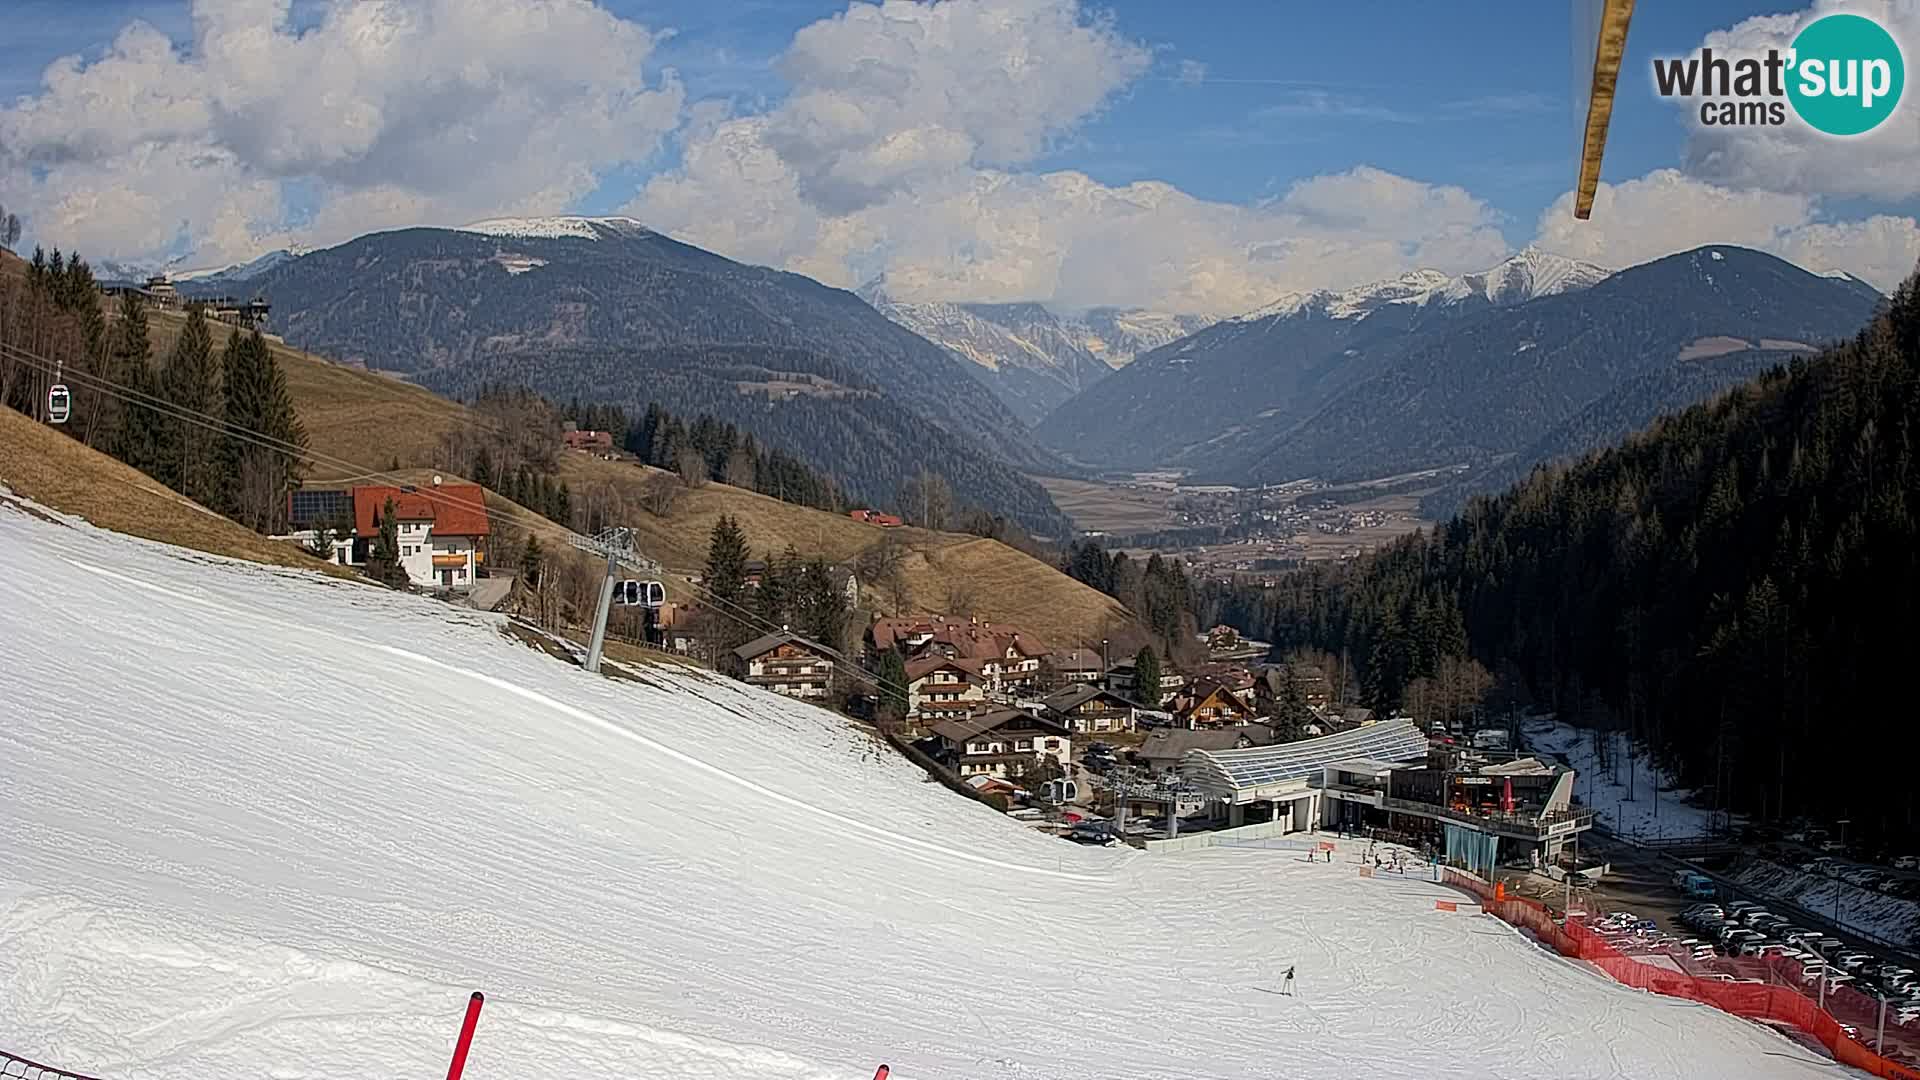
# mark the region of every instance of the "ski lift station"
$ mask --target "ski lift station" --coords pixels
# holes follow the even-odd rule
[[[1530,758],[1494,763],[1470,752],[1436,745],[1412,722],[1399,720],[1372,724],[1318,738],[1277,745],[1224,750],[1190,750],[1180,761],[1181,776],[1211,803],[1214,815],[1225,814],[1227,827],[1279,822],[1281,833],[1317,828],[1355,832],[1379,829],[1428,840],[1452,862],[1483,872],[1505,864],[1549,864],[1559,848],[1592,827],[1593,812],[1571,807],[1574,771]]]
[[[1364,726],[1325,736],[1276,745],[1223,750],[1190,750],[1181,760],[1179,769],[1186,782],[1225,810],[1229,827],[1262,822],[1282,822],[1285,833],[1316,828],[1322,819],[1322,792],[1318,783],[1329,764],[1351,758],[1372,756],[1391,761],[1424,760],[1428,752],[1428,737],[1409,721],[1395,721]]]

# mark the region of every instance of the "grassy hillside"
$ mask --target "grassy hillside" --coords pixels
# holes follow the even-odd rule
[[[716,482],[683,492],[666,517],[637,511],[624,522],[638,531],[642,549],[671,569],[690,572],[703,567],[711,529],[722,514],[737,517],[755,553],[781,551],[790,543],[804,556],[851,564],[869,549],[890,541],[903,547],[900,564],[912,607],[947,611],[950,599],[971,597],[971,609],[983,618],[1014,623],[1050,642],[1072,645],[1125,636],[1135,621],[1122,605],[1040,561],[996,541],[966,535],[911,529],[886,530]],[[442,434],[468,421],[464,406],[392,377],[340,365],[276,343],[271,349],[281,364],[314,450],[376,470],[386,470],[396,459],[403,470],[435,469]],[[650,469],[630,462],[608,462],[582,454],[564,454],[560,474],[580,500],[596,490],[611,489],[635,506]],[[155,312],[151,327],[156,353],[165,354],[183,319]],[[351,470],[325,469],[315,474],[314,483],[335,483],[357,478]],[[542,529],[544,542],[560,539],[559,531]],[[861,606],[870,607],[881,600],[869,591]],[[513,505],[495,497],[494,509]]]
[[[11,409],[0,409],[0,482],[16,494],[111,530],[197,550],[256,562],[325,572],[346,578],[357,575],[308,556],[294,544],[271,541],[183,497],[141,473]]]

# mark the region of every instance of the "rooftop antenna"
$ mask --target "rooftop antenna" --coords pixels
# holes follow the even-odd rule
[[[657,579],[663,569],[656,563],[640,554],[634,541],[633,529],[625,527],[612,527],[589,537],[570,535],[570,545],[591,554],[606,557],[607,564],[585,666],[587,671],[597,673],[601,663],[607,626],[617,581],[618,568],[624,566]]]

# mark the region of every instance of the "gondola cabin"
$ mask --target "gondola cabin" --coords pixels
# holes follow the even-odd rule
[[[653,610],[661,608],[665,602],[665,592],[663,583],[656,581],[648,581],[629,579],[618,582],[615,592],[616,602],[624,606],[635,606]]]
[[[71,393],[65,384],[55,384],[49,389],[47,403],[48,421],[53,424],[63,424],[68,421],[71,411]]]

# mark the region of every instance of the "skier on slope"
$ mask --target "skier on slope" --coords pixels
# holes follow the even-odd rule
[[[1291,964],[1284,974],[1283,979],[1282,993],[1291,996],[1293,992],[1293,986],[1295,975],[1295,968]]]

